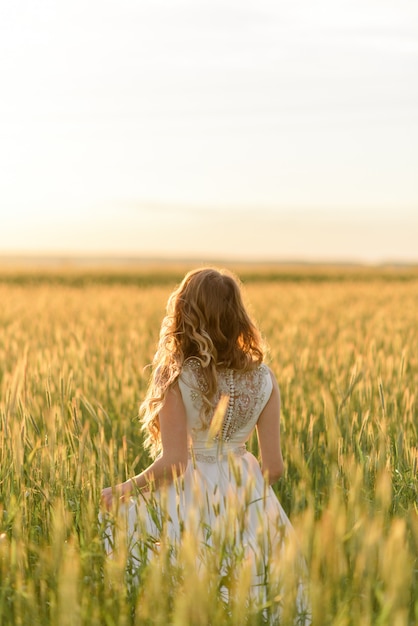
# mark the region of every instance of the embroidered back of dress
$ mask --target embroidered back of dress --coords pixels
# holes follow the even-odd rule
[[[272,386],[270,372],[266,365],[262,364],[251,370],[241,371],[229,369],[219,369],[218,374],[218,388],[214,400],[215,406],[223,395],[228,397],[228,404],[222,426],[214,441],[221,441],[231,443],[242,443],[246,441],[254,427],[261,412],[270,397]],[[209,426],[202,417],[204,403],[202,398],[207,390],[207,383],[201,363],[198,358],[190,358],[185,364],[179,380],[179,384],[186,410],[190,434],[193,441],[207,441]]]

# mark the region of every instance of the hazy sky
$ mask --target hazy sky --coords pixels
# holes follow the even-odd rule
[[[418,260],[418,3],[414,0],[177,0],[37,0],[1,0],[0,11],[0,252],[104,253],[254,259],[364,260]]]

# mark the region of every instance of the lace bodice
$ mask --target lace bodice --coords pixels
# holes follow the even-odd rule
[[[202,396],[207,390],[207,383],[200,360],[196,358],[191,358],[186,361],[179,379],[179,385],[187,415],[189,433],[194,449],[216,449],[220,442],[229,447],[239,446],[246,442],[255,426],[259,416],[271,395],[272,383],[270,372],[266,365],[262,364],[251,370],[243,372],[230,369],[219,369],[218,374],[218,387],[215,399],[215,406],[223,395],[228,397],[228,403],[221,428],[218,434],[209,440],[209,424],[206,425],[202,417],[203,401]]]

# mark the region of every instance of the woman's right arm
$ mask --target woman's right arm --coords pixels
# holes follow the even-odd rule
[[[261,466],[263,474],[267,475],[270,485],[283,475],[284,466],[280,442],[280,394],[278,385],[275,376],[270,372],[273,385],[272,393],[258,420],[256,427],[261,457]]]
[[[168,390],[164,404],[159,414],[160,431],[161,435],[162,455],[141,473],[113,487],[109,487],[102,490],[102,503],[109,510],[112,505],[113,497],[128,498],[136,488],[147,489],[152,482],[157,487],[164,483],[169,483],[173,481],[175,476],[180,476],[185,470],[188,460],[188,442],[186,413],[178,384],[175,384]]]

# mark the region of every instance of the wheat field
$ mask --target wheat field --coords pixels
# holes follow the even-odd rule
[[[34,280],[35,274],[23,280],[9,273],[0,280],[0,624],[5,625],[176,625],[256,625],[265,623],[274,603],[283,603],[282,625],[287,625],[286,599],[271,592],[263,605],[247,603],[248,580],[231,569],[230,602],[220,601],[216,566],[200,581],[193,568],[193,537],[185,537],[179,561],[174,565],[163,547],[150,566],[141,571],[139,585],[131,585],[123,551],[115,559],[106,559],[98,517],[100,489],[140,471],[150,461],[143,448],[136,414],[148,382],[149,370],[167,297],[175,284],[174,277],[156,281],[117,280]],[[297,533],[307,564],[314,626],[412,626],[418,623],[418,277],[339,276],[330,273],[321,281],[312,276],[252,277],[245,283],[245,298],[270,348],[266,359],[278,378],[282,400],[281,426],[285,473],[274,488]],[[249,444],[257,455],[256,439]]]

